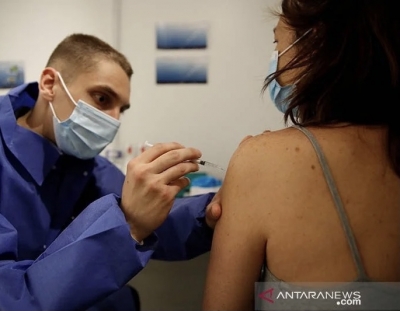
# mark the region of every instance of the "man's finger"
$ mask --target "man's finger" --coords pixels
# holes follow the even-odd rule
[[[175,180],[171,182],[170,182],[168,186],[172,189],[173,192],[175,192],[175,197],[179,192],[180,191],[186,187],[190,184],[190,179],[186,177],[180,177],[180,178]]]
[[[214,229],[217,222],[220,218],[222,214],[222,206],[218,203],[211,203],[213,204],[209,205],[206,211],[206,222],[208,226],[212,229]]]
[[[197,172],[199,170],[199,166],[200,165],[195,162],[181,162],[165,170],[160,173],[159,174],[162,180],[165,184],[169,184],[174,181],[177,180],[182,177],[189,173],[193,172]]]
[[[197,160],[201,157],[201,153],[198,149],[192,148],[180,148],[182,149],[177,149],[169,151],[166,153],[161,155],[151,163],[152,167],[151,171],[154,173],[160,173],[165,171],[181,163]],[[175,176],[174,179],[176,179],[184,174],[180,174],[180,176]],[[190,171],[194,171],[191,168]],[[189,171],[185,172],[188,173]]]
[[[169,142],[171,143],[158,143],[146,150],[137,157],[141,160],[146,163],[149,163],[160,157],[162,155],[170,151],[184,148],[184,146],[178,143],[174,142]]]
[[[217,220],[221,217],[222,212],[222,208],[220,204],[218,203],[214,203],[211,207],[211,212],[214,219]]]

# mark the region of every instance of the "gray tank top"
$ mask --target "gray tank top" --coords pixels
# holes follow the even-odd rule
[[[316,153],[340,219],[351,253],[353,260],[357,270],[357,278],[352,282],[343,284],[333,283],[326,294],[332,293],[332,291],[349,292],[361,291],[361,297],[360,302],[355,300],[344,305],[339,305],[340,301],[339,302],[324,295],[320,295],[320,299],[304,299],[311,290],[320,290],[320,287],[307,286],[287,283],[274,276],[265,264],[260,281],[256,285],[256,293],[255,302],[256,310],[362,310],[400,310],[400,289],[399,284],[373,282],[368,277],[365,271],[352,229],[350,225],[340,196],[331,172],[326,158],[318,142],[311,132],[305,128],[297,126],[292,126],[305,134],[311,143]],[[261,300],[260,293],[264,292],[273,287],[275,296],[281,291],[280,298],[278,297],[268,299],[270,293]],[[305,292],[302,295],[303,299],[291,299],[291,297],[300,297],[292,294],[296,293]],[[353,298],[358,298],[356,294]]]

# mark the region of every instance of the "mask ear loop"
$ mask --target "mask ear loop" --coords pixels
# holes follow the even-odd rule
[[[279,53],[278,57],[282,56],[285,53],[290,49],[298,42],[309,33],[312,29],[311,27],[309,30],[308,30],[301,36],[297,39],[291,44],[280,53]]]
[[[60,73],[57,70],[57,74],[59,78],[64,89],[68,96],[74,104],[75,106],[79,106],[77,104],[70,93]],[[56,115],[52,102],[49,102],[51,110],[52,110],[53,115],[57,120],[59,123],[61,122]]]
[[[291,48],[304,37],[313,29],[311,28],[309,29],[301,36],[297,39],[290,45],[279,54],[278,53],[278,58],[288,51]],[[296,81],[295,80],[294,84],[298,83],[302,78],[301,77]]]
[[[71,100],[74,104],[75,106],[79,106],[77,104],[70,93],[60,73],[57,70],[57,74],[60,79],[62,85],[65,91]]]
[[[62,123],[61,122],[56,115],[52,102],[49,102],[50,109],[52,110],[52,113],[54,117],[55,117],[58,122],[58,123]]]
[[[311,27],[310,29],[309,29],[302,35],[286,48],[280,53],[278,53],[278,58],[284,54],[296,44],[309,33],[312,29]],[[302,79],[300,78],[293,84],[295,85]]]

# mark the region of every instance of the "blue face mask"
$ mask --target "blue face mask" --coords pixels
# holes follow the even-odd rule
[[[274,78],[268,86],[271,99],[279,111],[283,113],[287,111],[289,104],[288,98],[293,91],[295,85],[287,85],[282,87]],[[268,75],[272,74],[276,72],[278,68],[278,59],[291,48],[300,40],[307,34],[312,30],[310,29],[307,31],[295,41],[280,53],[276,50],[272,52],[272,54],[269,65]]]
[[[287,99],[293,90],[293,85],[287,85],[283,87],[274,78],[268,86],[269,91],[271,100],[272,100],[276,107],[280,112],[285,113],[288,107],[289,103]],[[278,67],[278,59],[281,54],[279,56],[278,51],[273,51],[270,61],[268,75],[272,74],[276,72]]]
[[[49,103],[53,114],[53,123],[56,142],[60,150],[65,153],[81,159],[88,159],[93,158],[101,152],[106,146],[112,142],[115,137],[120,126],[120,121],[95,108],[81,100],[75,102],[67,88],[60,74],[58,73],[61,82],[65,90],[75,107],[69,118],[63,121],[58,120],[51,102]]]

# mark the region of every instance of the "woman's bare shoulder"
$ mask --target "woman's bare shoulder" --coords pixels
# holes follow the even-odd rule
[[[267,132],[249,138],[240,144],[231,158],[225,180],[230,183],[232,180],[235,184],[239,184],[249,191],[256,188],[261,184],[267,184],[282,181],[299,168],[302,167],[309,157],[309,155],[314,156],[311,146],[304,135],[296,129],[292,128],[287,128],[282,130]]]
[[[296,153],[300,152],[302,148],[307,141],[306,137],[298,130],[294,128],[285,128],[285,129],[274,131],[269,131],[252,137],[246,140],[242,143],[239,146],[232,157],[231,164],[234,164],[239,161],[241,165],[246,165],[249,169],[257,161],[266,164],[268,160],[274,160],[275,164],[282,161],[292,157],[296,158]]]

